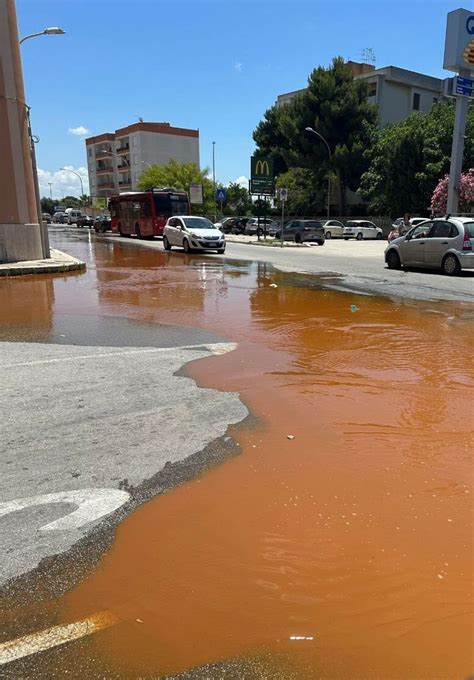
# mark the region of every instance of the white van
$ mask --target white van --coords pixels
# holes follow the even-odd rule
[[[81,211],[74,209],[68,209],[70,208],[66,209],[66,216],[65,223],[69,224],[70,225],[77,223],[78,218],[82,217],[82,215]]]

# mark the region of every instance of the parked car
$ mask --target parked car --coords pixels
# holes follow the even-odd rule
[[[92,216],[86,215],[82,215],[77,221],[77,226],[80,227],[85,227],[92,228],[94,225],[94,219]]]
[[[230,218],[225,218],[219,226],[219,222],[214,225],[224,233],[235,233],[239,234],[244,233],[245,226],[246,222],[245,218],[229,217]]]
[[[353,237],[358,240],[369,239],[375,239],[379,240],[383,238],[383,231],[372,222],[365,220],[351,220],[346,223],[343,232],[343,237],[346,241]]]
[[[100,215],[95,217],[94,224],[94,230],[98,233],[104,233],[111,229],[111,217],[107,215]]]
[[[225,235],[209,220],[203,217],[183,215],[184,216],[173,216],[168,219],[163,232],[163,243],[165,250],[171,250],[172,246],[182,247],[186,253],[196,250],[213,250],[219,253],[224,253],[226,245],[225,239]]]
[[[73,209],[67,209],[66,211],[65,220],[64,220],[66,224],[70,225],[75,224],[77,224],[78,220],[82,217],[82,215],[81,211]]]
[[[50,213],[42,213],[42,221],[47,223],[50,224],[52,220],[52,217]]]
[[[325,239],[338,238],[342,238],[344,229],[344,224],[337,220],[331,219],[333,220],[328,220],[322,221],[325,233]]]
[[[214,224],[217,228],[225,233],[229,233],[228,232],[224,232],[224,228],[227,223],[236,219],[238,219],[234,217],[228,217],[224,218],[220,221],[214,223]]]
[[[263,235],[265,232],[265,225],[266,227],[267,234],[270,234],[270,230],[274,231],[273,227],[275,223],[271,218],[260,218],[260,226],[259,223],[258,218],[249,218],[246,224],[245,229],[245,234],[250,235]]]
[[[402,267],[439,268],[447,275],[459,275],[463,269],[474,269],[474,218],[458,217],[447,217],[426,221],[414,227],[406,234],[392,241],[385,250],[385,261],[390,269],[398,269]]]
[[[55,223],[63,224],[66,218],[66,213],[64,212],[55,212],[52,218],[52,222]]]
[[[320,246],[324,245],[325,239],[325,234],[323,225],[320,221],[314,220],[292,220],[283,227],[283,239],[300,243],[312,241],[316,241]],[[276,232],[275,239],[281,239],[281,230]]]

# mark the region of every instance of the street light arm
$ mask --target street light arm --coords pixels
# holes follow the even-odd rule
[[[81,197],[85,196],[84,195],[83,183],[81,175],[75,171],[68,168],[60,168],[61,171],[64,171],[69,172],[76,175],[79,178],[81,186]]]
[[[58,27],[51,27],[43,30],[43,31],[28,35],[22,38],[19,42],[20,45],[27,40],[33,38],[38,37],[44,35],[62,35],[66,33],[62,28]]]
[[[326,146],[328,151],[330,161],[332,159],[332,155],[330,147],[327,141],[323,136],[322,134],[310,127],[306,127],[305,130],[310,132],[314,134],[322,140]]]

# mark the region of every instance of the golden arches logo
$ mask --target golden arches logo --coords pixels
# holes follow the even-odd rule
[[[265,175],[269,176],[270,175],[270,171],[268,161],[264,160],[265,161],[259,160],[256,163],[255,169],[256,175]]]
[[[466,63],[474,65],[474,40],[471,40],[466,47],[463,52],[464,60]]]

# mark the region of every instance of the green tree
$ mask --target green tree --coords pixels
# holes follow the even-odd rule
[[[285,210],[288,215],[297,216],[314,216],[324,212],[325,191],[316,177],[313,171],[305,168],[290,168],[287,172],[280,174],[276,182],[277,196],[278,198],[280,188],[288,188],[288,200],[286,201]],[[277,197],[277,204],[281,210],[281,205]]]
[[[289,169],[286,159],[286,153],[288,150],[288,140],[283,131],[282,123],[283,119],[283,108],[274,106],[265,112],[264,118],[257,126],[253,134],[253,138],[257,146],[256,156],[268,157],[273,159],[274,167],[274,173],[277,176]]]
[[[226,200],[223,204],[223,210],[226,215],[230,215],[243,216],[250,213],[252,208],[252,201],[247,189],[236,183],[231,183],[226,187],[227,196]]]
[[[172,158],[165,166],[153,165],[145,170],[140,176],[138,183],[138,187],[143,190],[152,187],[172,187],[189,192],[190,183],[199,183],[203,185],[203,197],[204,201],[203,205],[192,205],[192,213],[202,215],[213,214],[214,210],[214,196],[212,180],[208,176],[209,170],[205,167],[202,171],[195,163],[180,163]]]
[[[57,201],[55,201],[47,197],[42,197],[41,200],[41,209],[43,213],[48,213],[52,215],[54,214],[55,210],[55,206],[57,205]]]
[[[281,156],[288,168],[305,168],[313,172],[315,178],[323,181],[331,171],[336,174],[338,182],[338,199],[340,215],[346,213],[346,189],[358,190],[361,176],[368,164],[364,151],[370,144],[376,129],[378,113],[376,107],[367,102],[368,86],[364,80],[354,78],[349,67],[341,57],[336,57],[329,68],[317,67],[309,76],[307,89],[295,97],[289,104],[274,108],[265,114],[265,119],[254,132],[254,138],[258,146],[258,153],[263,155],[269,151],[274,157]],[[307,126],[315,129],[327,140],[332,156],[330,161],[326,145],[313,134],[306,131]]]
[[[379,130],[375,136],[373,145],[366,154],[369,161],[369,168],[363,175],[361,181],[361,192],[364,198],[370,202],[369,210],[379,214],[388,213],[395,217],[407,212],[422,213],[430,209],[431,196],[440,179],[449,172],[454,118],[454,105],[438,104],[427,114],[414,113],[406,119]],[[463,169],[466,170],[474,165],[474,108],[468,114],[465,149],[463,159]]]

